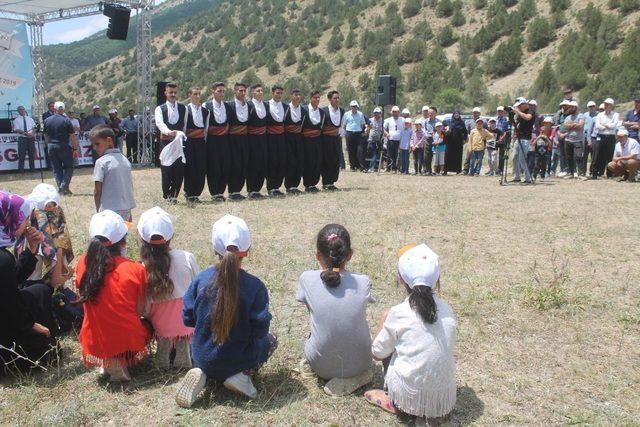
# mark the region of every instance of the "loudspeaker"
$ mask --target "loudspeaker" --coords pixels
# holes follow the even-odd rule
[[[126,40],[127,38],[130,17],[131,9],[122,6],[111,4],[104,4],[103,14],[109,18],[109,22],[107,32],[107,38],[117,40]]]
[[[388,75],[378,75],[377,90],[375,96],[375,105],[383,106],[396,104],[396,78],[392,76]]]
[[[158,81],[156,84],[157,91],[156,92],[157,101],[157,105],[160,105],[165,103],[166,102],[165,91],[166,86],[168,82],[164,81]]]
[[[0,119],[0,133],[12,133],[13,130],[12,125],[12,120],[14,119],[10,119],[6,118],[8,119]]]

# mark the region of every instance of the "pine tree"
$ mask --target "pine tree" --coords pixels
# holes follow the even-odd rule
[[[439,0],[437,5],[436,8],[436,16],[441,17],[448,17],[452,15],[454,11],[454,8],[452,3],[451,0]]]
[[[498,46],[492,56],[488,61],[486,65],[487,72],[491,75],[497,77],[505,76],[510,74],[521,65],[522,55],[522,50],[521,45],[522,41],[519,34],[513,34],[509,39]]]
[[[466,19],[460,8],[456,8],[455,12],[454,13],[451,18],[451,24],[455,27],[459,27],[465,24],[466,23]]]
[[[547,46],[553,39],[554,33],[546,18],[541,17],[535,17],[529,25],[527,31],[527,47],[529,51],[535,51]]]
[[[484,9],[485,8],[487,4],[487,0],[474,0],[473,3],[474,8],[478,10]]]
[[[413,34],[417,37],[425,41],[429,40],[434,37],[433,31],[428,21],[423,21],[415,24],[412,30]]]
[[[333,28],[332,34],[327,44],[327,50],[332,53],[338,51],[342,48],[342,44],[344,40],[342,33],[339,27]]]
[[[275,61],[272,61],[267,64],[268,73],[271,75],[276,75],[280,72],[280,68],[279,64]]]
[[[405,18],[409,18],[414,16],[418,14],[419,13],[422,6],[421,1],[422,0],[406,0],[403,9],[403,15]]]
[[[286,52],[284,60],[284,65],[287,66],[293,65],[296,61],[295,49],[291,46]]]
[[[438,34],[437,40],[440,46],[444,48],[448,47],[452,45],[456,42],[457,37],[450,26],[444,26]]]
[[[479,72],[474,72],[467,81],[466,85],[466,89],[465,93],[467,98],[471,101],[471,105],[483,105],[487,101],[489,94],[486,86]]]

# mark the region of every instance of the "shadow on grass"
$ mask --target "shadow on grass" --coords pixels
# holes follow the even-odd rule
[[[484,403],[477,395],[473,388],[467,386],[463,386],[457,388],[457,400],[456,405],[448,423],[449,424],[458,426],[459,425],[463,426],[473,424],[484,412]]]

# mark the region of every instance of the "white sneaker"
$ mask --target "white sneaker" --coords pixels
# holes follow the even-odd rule
[[[225,380],[223,384],[226,388],[231,390],[242,394],[252,399],[254,399],[257,395],[257,391],[254,386],[252,382],[250,377],[241,372],[230,377]]]
[[[558,175],[556,176],[561,178],[567,176],[567,172],[561,172],[557,174]]]
[[[200,368],[193,368],[187,372],[187,373],[180,383],[176,392],[175,401],[181,407],[186,408],[190,408],[197,399],[198,396],[203,389],[206,383],[206,375]]]

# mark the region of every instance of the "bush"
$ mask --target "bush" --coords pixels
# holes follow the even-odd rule
[[[475,9],[479,10],[484,9],[487,5],[487,0],[473,0],[473,5]]]
[[[553,40],[554,33],[548,21],[544,18],[540,17],[535,17],[528,27],[527,42],[527,47],[529,51],[535,51],[545,47]]]
[[[450,26],[443,26],[437,37],[437,40],[440,46],[444,48],[448,47],[452,45],[457,41],[457,37]]]
[[[458,90],[453,88],[445,88],[437,93],[433,99],[432,105],[437,105],[440,111],[450,111],[457,108],[464,108],[469,106],[469,102],[467,98]]]
[[[268,73],[271,75],[277,75],[280,71],[280,67],[278,63],[274,61],[272,61],[267,64]]]
[[[399,65],[410,63],[415,63],[420,61],[424,58],[425,42],[415,38],[410,40],[403,44],[399,58]]]
[[[521,38],[517,34],[509,37],[509,39],[498,46],[495,51],[486,64],[487,73],[495,77],[502,77],[510,74],[521,65],[522,55],[521,42],[522,44]]]
[[[459,27],[465,24],[466,23],[466,19],[461,9],[457,9],[454,13],[451,18],[451,24],[455,27]]]
[[[327,50],[330,52],[336,52],[342,48],[342,44],[344,40],[342,33],[339,28],[334,28],[331,36],[327,44]]]
[[[553,13],[566,10],[570,6],[571,2],[571,0],[549,0],[549,3],[551,8],[551,12]]]
[[[286,52],[285,57],[283,62],[285,66],[289,66],[292,65],[296,62],[296,58],[295,51],[293,47],[290,47]]]
[[[448,17],[452,15],[454,11],[453,3],[449,0],[439,0],[437,5],[436,8],[436,16],[441,17]]]
[[[422,0],[406,0],[403,9],[403,15],[405,18],[409,18],[414,16],[418,14],[420,11],[422,6],[421,1]]]
[[[429,40],[434,37],[433,31],[428,21],[423,21],[415,24],[412,31],[415,36],[424,40]]]

